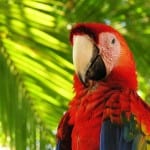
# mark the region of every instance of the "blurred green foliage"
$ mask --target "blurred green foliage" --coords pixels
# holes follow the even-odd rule
[[[150,46],[149,42],[150,36],[150,0],[144,0],[140,1],[132,0],[119,0],[114,2],[114,0],[58,0],[0,0],[0,146],[9,146],[13,150],[24,150],[28,149],[35,150],[46,150],[51,149],[51,146],[55,144],[55,135],[58,122],[63,112],[66,110],[68,102],[73,96],[72,80],[73,76],[72,53],[68,38],[70,27],[77,22],[103,22],[111,25],[122,33],[125,37],[130,47],[134,54],[137,64],[139,84],[139,94],[148,102],[150,102],[150,71],[149,67],[150,61],[149,57],[150,55]]]

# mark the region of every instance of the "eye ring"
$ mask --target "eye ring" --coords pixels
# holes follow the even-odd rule
[[[113,38],[111,42],[113,45],[115,42],[115,38]]]

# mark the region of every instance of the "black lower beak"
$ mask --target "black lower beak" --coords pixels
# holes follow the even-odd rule
[[[106,68],[103,60],[100,55],[98,55],[92,60],[91,64],[88,69],[85,76],[86,76],[85,79],[86,79],[85,81],[89,80],[93,80],[96,81],[104,79],[107,73],[106,72]]]

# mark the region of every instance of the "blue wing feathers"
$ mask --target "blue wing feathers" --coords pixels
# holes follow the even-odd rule
[[[113,124],[110,120],[106,120],[102,125],[100,137],[100,150],[148,150],[147,147],[147,145],[145,137],[142,133],[139,132],[135,133],[134,128],[129,128],[132,126],[128,125],[130,126],[122,125],[124,126]],[[136,128],[135,130],[137,130]]]
[[[59,140],[56,146],[56,150],[60,150],[60,142]]]
[[[119,149],[117,150],[132,150],[132,141],[128,140],[125,140],[124,135],[124,128],[118,127],[122,129],[120,129],[120,134],[119,145]]]
[[[131,147],[131,142],[126,142],[124,141],[121,127],[118,125],[113,124],[109,121],[111,120],[108,120],[104,122],[101,129],[100,142],[100,150],[132,150]]]

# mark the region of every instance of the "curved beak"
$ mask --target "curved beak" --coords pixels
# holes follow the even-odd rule
[[[73,65],[74,63],[76,73],[79,77],[81,81],[85,84],[88,80],[95,80],[95,81],[103,79],[106,75],[106,68],[103,60],[99,54],[99,50],[100,51],[97,46],[96,46],[91,38],[87,35],[74,35],[73,40]]]

